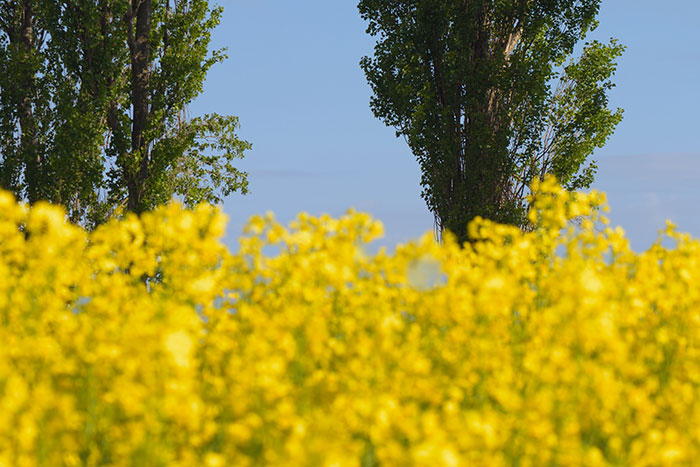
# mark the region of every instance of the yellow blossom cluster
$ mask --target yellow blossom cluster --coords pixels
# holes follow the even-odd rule
[[[700,457],[700,243],[668,226],[665,235],[676,244],[666,249],[660,241],[641,255],[631,251],[622,231],[604,226],[602,194],[567,193],[549,179],[535,187],[530,220],[537,227],[528,232],[478,219],[469,226],[474,242],[461,249],[449,235],[438,245],[429,234],[390,253],[368,254],[365,244],[381,234],[382,226],[365,214],[351,212],[338,219],[301,214],[286,228],[269,215],[251,218],[236,254],[221,243],[226,217],[207,204],[189,212],[174,203],[139,217],[128,215],[88,233],[67,223],[60,208],[38,203],[31,209],[0,193],[0,466],[190,466],[307,465],[312,466],[691,465]]]

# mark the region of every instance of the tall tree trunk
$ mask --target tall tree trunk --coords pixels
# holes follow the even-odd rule
[[[496,200],[498,193],[499,168],[501,155],[498,147],[495,143],[498,125],[497,90],[493,88],[486,88],[479,93],[469,90],[471,94],[464,106],[464,121],[458,124],[459,145],[458,164],[454,171],[453,181],[455,194],[454,204],[446,214],[444,225],[455,234],[460,242],[467,240],[467,222],[477,216],[492,218],[497,209]],[[478,82],[487,83],[493,81],[493,55],[492,44],[493,40],[491,19],[487,2],[481,1],[476,3],[464,2],[464,16],[472,21],[469,42],[465,48],[470,51],[467,56],[469,69]]]
[[[138,159],[138,164],[130,169],[135,172],[130,174],[127,184],[128,192],[127,209],[138,214],[144,210],[143,199],[148,172],[149,160],[149,146],[144,134],[149,116],[149,80],[151,61],[151,47],[150,38],[153,7],[152,0],[131,0],[134,7],[135,25],[135,32],[130,39],[131,45],[132,83],[132,108],[133,112],[132,135],[132,152]]]
[[[33,0],[23,0],[20,7],[19,36],[19,45],[23,64],[20,81],[22,93],[18,103],[18,116],[21,133],[20,142],[21,152],[25,166],[25,178],[27,189],[28,202],[33,203],[41,199],[41,178],[42,160],[38,142],[38,126],[34,115],[32,102],[36,92],[36,74],[34,62],[34,57],[36,42],[34,27],[34,15]]]

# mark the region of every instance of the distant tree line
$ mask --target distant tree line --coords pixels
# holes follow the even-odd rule
[[[31,203],[44,199],[64,205],[71,220],[92,227],[125,210],[141,213],[178,195],[188,206],[202,201],[216,202],[233,191],[247,192],[247,175],[232,165],[251,145],[237,137],[238,118],[214,114],[190,119],[187,107],[201,91],[208,69],[225,58],[223,51],[208,52],[212,30],[218,25],[222,11],[203,0],[0,0],[0,185]],[[423,195],[440,231],[450,230],[462,241],[468,240],[466,223],[479,216],[528,228],[526,194],[531,181],[552,173],[569,190],[589,187],[597,167],[588,157],[605,143],[622,117],[622,111],[608,109],[608,93],[622,47],[614,38],[608,43],[586,42],[576,60],[572,59],[577,44],[595,27],[601,0],[359,0],[358,9],[377,41],[373,57],[365,57],[361,63],[374,94],[370,104],[374,114],[407,140],[422,169]]]

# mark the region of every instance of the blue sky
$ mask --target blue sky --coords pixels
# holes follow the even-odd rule
[[[249,173],[251,193],[245,196],[234,194],[225,199],[224,210],[230,217],[227,241],[232,247],[249,215],[272,210],[282,222],[290,221],[298,212],[341,214],[351,207],[373,214],[384,223],[386,235],[378,244],[390,246],[413,239],[432,228],[433,219],[420,196],[420,170],[406,143],[373,116],[368,105],[371,92],[358,63],[363,55],[371,55],[373,44],[352,0],[221,0],[225,9],[223,21],[214,34],[213,47],[228,47],[229,60],[211,69],[203,93],[191,107],[193,115],[211,112],[240,116],[240,136],[254,145],[238,166]],[[700,237],[700,119],[696,116],[700,105],[700,55],[696,38],[700,4],[697,0],[603,0],[597,29],[589,38],[603,40],[616,36],[627,49],[618,66],[610,106],[623,108],[626,116],[606,146],[594,153],[599,169],[594,188],[607,192],[611,207],[611,221],[625,228],[635,250],[647,249],[668,217],[682,229]]]

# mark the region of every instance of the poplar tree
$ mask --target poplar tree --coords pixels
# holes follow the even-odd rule
[[[0,185],[28,203],[45,200],[64,205],[72,221],[92,227],[123,211],[142,213],[177,196],[190,206],[203,201],[220,202],[222,197],[234,191],[247,192],[247,175],[232,165],[251,145],[235,135],[240,122],[233,116],[213,114],[191,118],[187,107],[201,92],[209,68],[226,58],[224,50],[209,51],[212,30],[219,24],[222,11],[205,0],[0,0]]]
[[[603,145],[621,119],[622,110],[608,110],[608,95],[618,56],[624,51],[615,39],[606,44],[595,41],[585,43],[576,59],[572,59],[575,47],[595,26],[601,0],[360,0],[358,7],[362,18],[368,22],[367,32],[378,39],[372,56],[360,61],[373,92],[370,109],[388,126],[396,127],[396,135],[405,137],[422,170],[422,195],[435,218],[438,231],[451,230],[461,242],[467,240],[467,222],[478,216],[527,228],[527,188],[534,179],[552,173],[569,190],[589,187],[596,170],[595,162],[588,160],[593,151]]]

